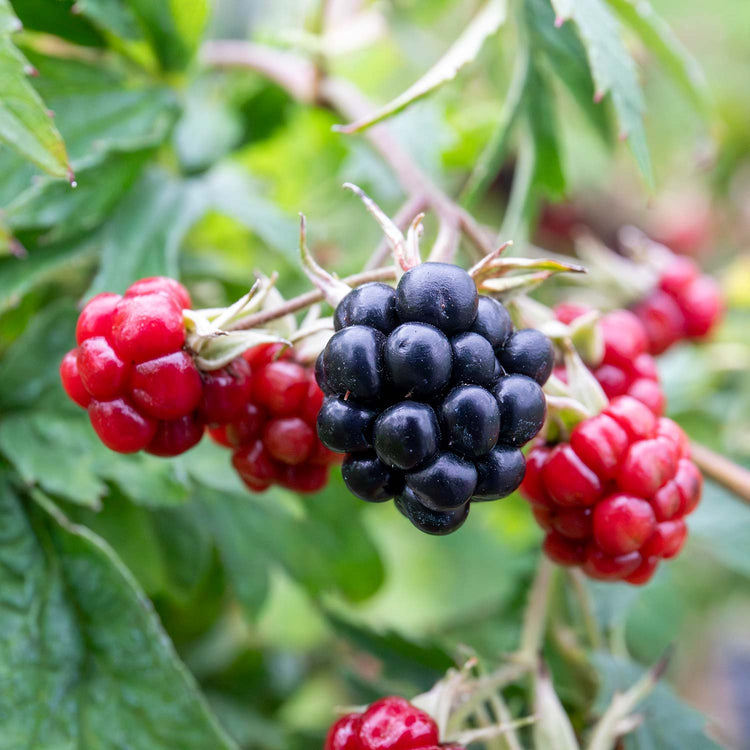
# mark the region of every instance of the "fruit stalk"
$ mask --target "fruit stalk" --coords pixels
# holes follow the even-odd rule
[[[702,444],[691,441],[691,454],[693,462],[698,466],[705,475],[733,493],[745,503],[750,503],[750,470],[736,464],[727,458],[715,452]]]
[[[284,302],[282,305],[247,316],[233,325],[228,326],[226,330],[245,330],[262,326],[267,323],[307,308],[324,300],[324,295],[319,289],[314,289]],[[352,287],[356,287],[369,282],[392,280],[396,278],[396,269],[391,266],[363,271],[345,278],[342,281]]]

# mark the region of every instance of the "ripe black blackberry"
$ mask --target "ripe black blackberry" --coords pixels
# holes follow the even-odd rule
[[[425,262],[406,272],[395,290],[382,283],[370,283],[351,292],[339,303],[334,317],[336,331],[316,365],[316,376],[327,397],[318,417],[318,437],[331,450],[348,453],[342,468],[343,479],[354,496],[373,503],[395,498],[397,508],[418,528],[430,534],[450,534],[465,522],[471,501],[488,501],[507,496],[520,485],[526,467],[520,448],[540,431],[545,417],[545,400],[541,387],[553,368],[553,348],[546,336],[532,329],[514,331],[508,312],[496,299],[478,295],[474,281],[466,271],[452,264]]]

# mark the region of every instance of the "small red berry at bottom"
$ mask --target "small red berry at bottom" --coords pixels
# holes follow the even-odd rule
[[[352,713],[341,718],[332,725],[329,730],[324,745],[324,750],[361,750],[358,736],[360,723],[360,715]]]
[[[225,435],[230,445],[236,447],[247,445],[260,438],[264,426],[267,418],[266,414],[254,403],[248,402],[241,411],[230,424],[226,425],[226,430]]]
[[[359,733],[359,739],[362,750],[418,750],[427,746],[439,744],[438,728],[433,719],[401,697],[388,697],[375,702],[362,714]]]
[[[159,422],[154,437],[146,448],[146,452],[163,457],[180,455],[196,445],[201,440],[204,430],[203,422],[193,414],[172,420]]]
[[[81,379],[78,371],[77,358],[77,348],[68,352],[63,358],[60,364],[59,371],[62,384],[65,391],[71,400],[83,408],[87,408],[91,400],[91,396],[85,387]]]
[[[669,559],[677,555],[684,544],[687,537],[687,528],[685,522],[681,519],[670,520],[658,524],[653,534],[642,550],[643,556],[653,556],[665,559]]]
[[[634,585],[643,585],[651,580],[657,569],[661,558],[652,556],[643,558],[641,564],[633,572],[626,576],[623,580]]]
[[[123,453],[132,453],[143,449],[150,443],[154,436],[157,428],[157,422],[141,414],[129,403],[124,399],[120,398],[110,401],[92,401],[88,408],[89,418],[94,429],[103,443],[112,450]]]
[[[677,467],[678,455],[677,448],[673,442],[664,437],[659,437],[652,439],[642,440],[631,445],[619,470],[617,478],[619,488],[625,492],[642,497],[650,497],[667,481],[674,476]]]

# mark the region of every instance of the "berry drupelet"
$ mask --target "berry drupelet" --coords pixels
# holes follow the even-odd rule
[[[364,712],[347,714],[334,723],[329,729],[324,746],[324,750],[464,750],[456,745],[440,745],[437,724],[428,714],[414,706],[406,700],[397,696],[390,696],[379,700],[370,705]]]
[[[702,485],[702,475],[690,459],[689,442],[679,426],[670,420],[658,417],[641,402],[628,395],[613,399],[602,412],[579,423],[573,430],[568,441],[552,446],[541,443],[533,447],[527,458],[527,471],[520,490],[531,504],[534,516],[546,533],[544,548],[546,555],[561,565],[580,566],[589,577],[603,580],[623,580],[633,584],[644,584],[652,577],[660,561],[678,555],[687,535],[685,519],[699,503]]]
[[[421,263],[404,274],[395,290],[382,283],[369,283],[350,292],[338,305],[334,318],[336,331],[316,365],[316,379],[326,396],[317,420],[318,437],[329,450],[347,454],[341,473],[352,494],[371,503],[395,499],[396,508],[418,528],[430,534],[446,534],[458,529],[467,517],[471,501],[495,500],[514,492],[523,478],[525,463],[520,447],[540,432],[547,408],[541,387],[552,370],[554,358],[550,340],[533,329],[514,331],[508,311],[495,299],[478,294],[475,282],[466,271],[449,263]]]

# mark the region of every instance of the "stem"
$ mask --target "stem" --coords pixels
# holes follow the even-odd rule
[[[426,206],[426,202],[424,196],[416,194],[409,198],[401,207],[393,218],[393,223],[402,231],[406,231],[414,217],[420,213]],[[383,264],[389,257],[391,250],[388,240],[384,237],[378,245],[363,269],[366,271],[377,268]]]
[[[599,626],[594,613],[590,593],[587,587],[583,573],[578,569],[573,569],[569,571],[569,577],[572,583],[574,592],[579,603],[584,625],[591,647],[595,650],[601,650],[603,647],[603,641]]]
[[[744,502],[750,503],[750,471],[699,443],[691,440],[691,458],[704,474],[733,493]]]
[[[293,53],[279,51],[266,46],[242,41],[222,40],[206,43],[200,53],[204,62],[214,67],[244,67],[255,71],[276,82],[302,103],[319,103],[332,109],[347,121],[357,120],[373,111],[373,106],[354,84],[347,80],[326,75],[319,76],[320,72],[312,62]],[[472,244],[478,257],[485,255],[494,249],[493,238],[467,211],[458,205],[426,175],[393,135],[386,125],[382,123],[367,130],[365,136],[391,169],[410,199],[420,195],[442,220],[459,227]]]
[[[291,299],[276,307],[256,313],[243,319],[233,326],[229,326],[227,330],[242,330],[259,327],[271,321],[299,311],[325,300],[324,294],[318,289],[310,291]],[[371,281],[388,281],[396,278],[396,269],[392,267],[385,267],[361,272],[341,280],[346,284],[352,287],[358,286]]]
[[[539,562],[536,573],[530,592],[524,616],[521,640],[518,656],[530,667],[536,664],[538,659],[538,654],[541,649],[545,632],[548,607],[552,584],[558,570],[543,554]]]

